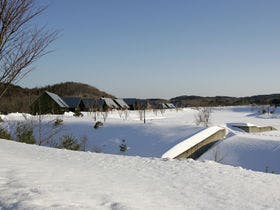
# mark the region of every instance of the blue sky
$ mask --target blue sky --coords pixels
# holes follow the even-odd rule
[[[190,95],[213,96],[217,95],[242,96],[260,94],[279,93],[280,65],[280,1],[276,0],[210,0],[101,0],[97,1],[93,0],[39,0],[43,3],[49,2],[50,6],[46,12],[36,20],[38,24],[47,24],[51,28],[62,30],[60,38],[50,47],[54,52],[44,57],[35,64],[36,69],[20,82],[20,85],[29,87],[42,86],[67,81],[76,81],[86,83],[119,97],[138,97],[142,98],[153,97],[169,98],[181,95]]]

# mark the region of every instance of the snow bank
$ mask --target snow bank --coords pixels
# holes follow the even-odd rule
[[[64,116],[69,117],[74,116],[75,113],[70,111],[68,112],[64,112]]]
[[[112,209],[233,209],[278,209],[280,205],[280,176],[254,172],[210,162],[203,162],[188,160],[180,161],[149,158],[131,157],[68,151],[22,144],[10,141],[0,140],[0,209]]]
[[[205,153],[198,159],[203,160],[214,160],[221,163],[230,165],[235,166],[240,166],[247,169],[258,171],[273,173],[280,173],[280,167],[279,163],[280,157],[280,149],[279,134],[278,130],[273,132],[268,132],[261,134],[249,135],[251,134],[240,134],[234,135],[227,139],[221,142],[213,147]]]

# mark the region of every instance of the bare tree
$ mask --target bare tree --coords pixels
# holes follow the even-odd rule
[[[33,121],[34,127],[38,129],[38,135],[37,144],[41,146],[42,145],[46,146],[55,147],[57,143],[56,140],[55,140],[59,133],[61,133],[64,129],[62,128],[62,124],[63,120],[58,118],[54,120],[44,120],[44,115],[43,115],[40,114],[35,116],[35,121]]]
[[[124,110],[122,109],[118,109],[117,111],[119,115],[119,116],[122,120],[122,115],[124,114]]]
[[[88,141],[88,137],[85,135],[81,138],[80,143],[80,148],[81,146],[80,150],[85,152],[87,147]]]
[[[153,109],[153,111],[156,117],[158,114],[158,109]]]
[[[41,27],[35,27],[33,20],[46,10],[47,6],[36,6],[36,0],[0,0],[0,85],[0,99],[8,88],[11,83],[19,80],[32,70],[31,66],[34,62],[47,53],[46,48],[59,36],[57,31],[48,31],[45,26]]]
[[[103,118],[104,124],[108,116],[108,111],[103,111],[105,112],[101,112],[101,114]]]
[[[127,110],[124,110],[124,120],[127,120],[129,116],[129,110],[125,109]]]
[[[198,125],[202,124],[204,127],[208,127],[210,122],[211,108],[207,107],[201,107],[196,110],[198,110],[198,114],[195,117],[195,123]]]
[[[139,109],[138,112],[139,118],[141,122],[144,118],[144,110],[143,109]]]

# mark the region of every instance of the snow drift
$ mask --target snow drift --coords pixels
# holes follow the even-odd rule
[[[199,209],[277,209],[280,205],[280,195],[279,190],[280,176],[250,171],[223,165],[213,162],[202,162],[190,160],[179,161],[175,160],[166,161],[162,159],[133,157],[69,151],[23,144],[4,140],[0,140],[0,206],[4,209]]]

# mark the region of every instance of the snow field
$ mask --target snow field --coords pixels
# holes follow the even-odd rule
[[[94,115],[91,113],[84,113],[84,117],[73,117],[73,113],[66,113],[63,115],[44,115],[42,118],[41,130],[43,136],[48,136],[52,131],[54,119],[58,118],[63,119],[63,125],[59,128],[59,132],[53,137],[57,142],[61,136],[70,134],[74,136],[79,140],[86,138],[86,150],[91,151],[112,154],[147,157],[160,157],[167,151],[179,143],[195,134],[204,128],[195,125],[194,120],[197,110],[191,108],[187,108],[179,111],[169,110],[162,114],[159,111],[156,115],[153,111],[146,111],[147,121],[146,125],[139,118],[139,112],[130,110],[128,119],[123,119],[118,111],[114,111],[109,114],[103,127],[94,130]],[[280,122],[278,116],[279,112],[278,109],[274,115],[259,115],[256,110],[249,107],[218,107],[212,109],[211,118],[211,126],[219,126],[227,128],[228,132],[227,138],[214,146],[199,159],[202,160],[213,160],[225,164],[242,167],[248,169],[266,172],[280,173],[278,161],[280,152]],[[34,125],[34,132],[37,139],[39,135],[38,116],[23,115],[19,113],[16,113],[5,116],[1,116],[4,121],[2,125],[12,132],[15,130],[17,122],[26,120],[27,119],[32,121]],[[266,132],[262,133],[248,134],[241,130],[230,126],[234,123],[252,124],[262,126],[272,126],[278,129],[277,131]],[[125,152],[121,152],[119,147],[123,140],[125,140],[128,150]],[[97,116],[97,121],[103,121],[102,115]]]
[[[219,164],[214,162],[202,162],[190,160],[167,160],[155,158],[144,158],[69,151],[23,144],[10,141],[0,140],[0,206],[4,209],[195,209],[277,209],[280,204],[280,195],[279,191],[280,177],[276,175],[254,172]]]

